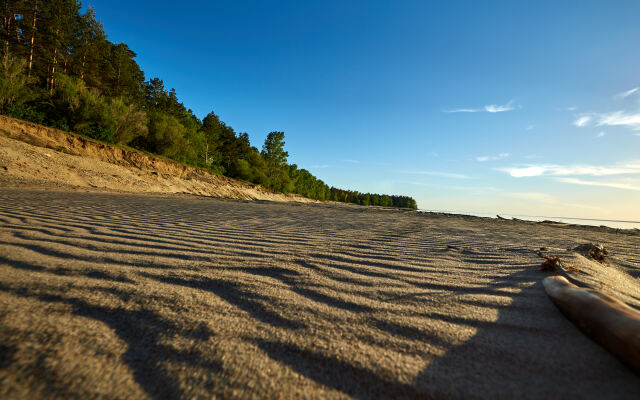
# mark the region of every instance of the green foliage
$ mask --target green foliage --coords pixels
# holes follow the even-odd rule
[[[146,112],[142,111],[133,104],[127,104],[122,98],[118,97],[110,99],[109,108],[109,116],[119,143],[126,144],[131,142],[138,137],[147,135],[148,131],[148,120]]]
[[[286,192],[290,192],[294,187],[290,180],[290,177],[286,168],[286,164],[288,156],[288,152],[284,150],[285,141],[284,140],[284,132],[273,131],[269,133],[264,143],[261,154],[268,166],[268,175],[271,182],[271,187],[277,191]]]
[[[417,208],[416,201],[408,197],[381,195],[342,190],[330,187],[306,170],[286,163],[289,155],[285,148],[285,133],[277,131],[269,133],[261,151],[251,145],[248,133],[237,133],[212,111],[201,121],[179,100],[174,89],[167,90],[160,78],[146,79],[135,60],[136,55],[126,44],[109,42],[102,25],[91,7],[82,15],[79,0],[13,0],[0,2],[0,112],[18,118],[44,124],[67,131],[71,130],[107,143],[118,143],[257,184],[285,193],[296,193],[313,199],[350,202],[358,204]]]
[[[8,105],[15,104],[20,104],[28,100],[30,96],[30,90],[28,86],[29,79],[25,72],[25,64],[24,60],[18,59],[7,52],[0,60],[0,110],[5,110]]]
[[[185,145],[185,137],[187,133],[186,129],[179,121],[176,117],[157,111],[150,111],[149,116],[148,133],[146,143],[149,151],[169,157],[174,157],[178,155],[180,151]]]
[[[288,153],[284,149],[285,142],[284,139],[284,132],[274,132],[269,133],[266,139],[262,149],[262,154],[267,162],[278,167],[282,167],[287,162]]]
[[[118,138],[109,103],[105,98],[101,96],[97,89],[87,87],[83,81],[78,78],[65,75],[59,73],[56,77],[56,87],[50,100],[53,106],[50,116],[55,118],[55,124],[61,129],[67,130],[71,129],[87,136],[110,143],[116,143]]]
[[[92,122],[85,125],[78,129],[75,129],[78,133],[95,139],[104,142],[113,144],[117,142],[118,140],[117,134],[112,127],[105,126],[97,123]]]
[[[42,111],[38,109],[35,105],[15,102],[10,104],[6,107],[6,111],[7,115],[15,118],[33,122],[37,123],[44,124],[46,120],[46,114]]]

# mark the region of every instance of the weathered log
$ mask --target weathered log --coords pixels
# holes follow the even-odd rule
[[[640,312],[628,306],[622,302],[606,294],[595,290],[581,288],[570,283],[566,278],[559,276],[553,276],[544,278],[543,283],[547,293],[563,314],[584,332],[588,336],[626,363],[640,376]]]

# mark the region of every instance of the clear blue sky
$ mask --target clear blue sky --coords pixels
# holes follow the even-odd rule
[[[252,144],[260,148],[268,131],[285,130],[290,160],[334,186],[356,190],[411,195],[426,209],[640,220],[640,88],[640,41],[640,2],[636,1],[248,1],[154,1],[88,0],[83,6],[93,5],[111,41],[127,43],[138,55],[137,60],[148,78],[159,76],[199,118],[213,110],[238,132],[249,132]]]

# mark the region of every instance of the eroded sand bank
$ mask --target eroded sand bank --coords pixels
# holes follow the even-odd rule
[[[540,281],[546,276],[534,251],[542,247],[582,270],[572,278],[606,291],[639,309],[640,235],[634,232],[428,214],[351,206],[259,202],[168,196],[32,190],[0,188],[0,398],[100,398],[297,397],[544,398],[638,398],[640,379],[566,320],[547,297]],[[594,240],[607,245],[613,263],[602,266],[566,249]]]

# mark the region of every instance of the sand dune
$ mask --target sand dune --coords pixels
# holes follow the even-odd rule
[[[640,309],[638,284],[640,235],[633,232],[483,219],[351,206],[240,201],[171,196],[36,190],[0,188],[0,398],[203,398],[216,397],[265,398],[638,398],[640,380],[626,366],[586,337],[562,316],[545,294],[541,281],[547,274],[539,271],[540,260],[534,251],[543,246],[582,270],[571,278],[601,289]],[[583,242],[604,242],[613,256],[611,265],[600,265],[568,250]]]

